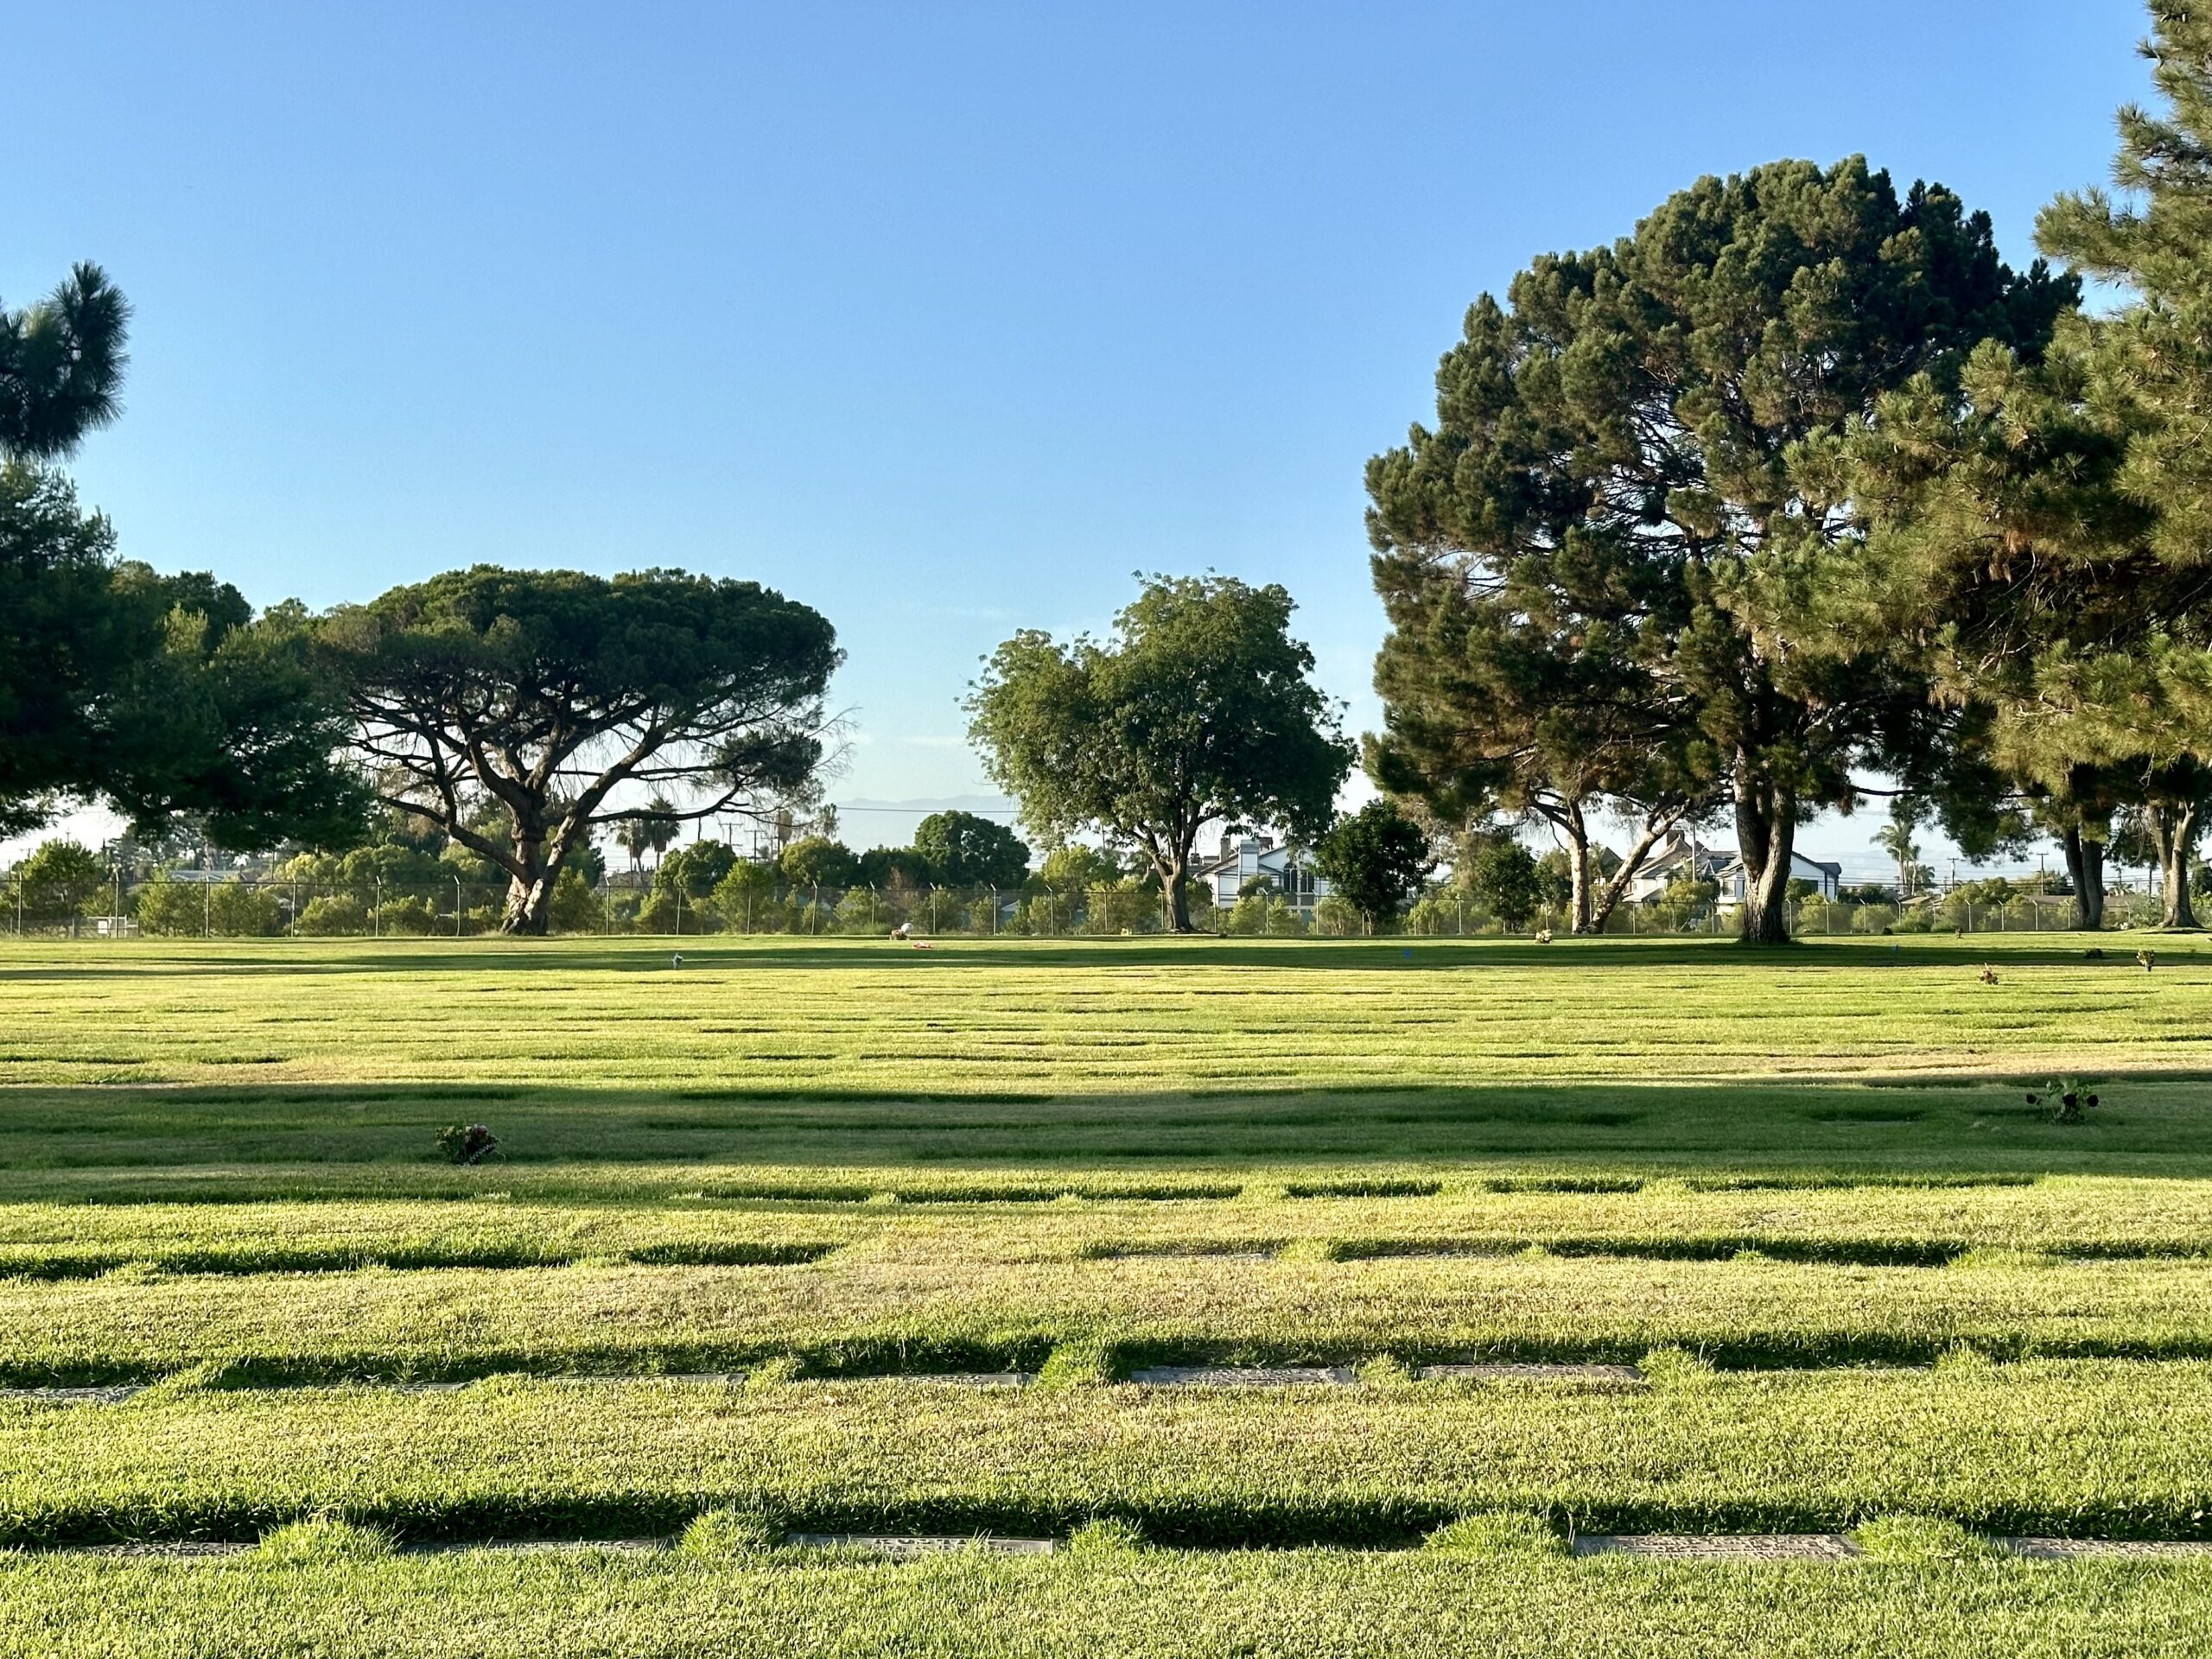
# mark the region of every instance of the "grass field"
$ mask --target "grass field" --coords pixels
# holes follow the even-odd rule
[[[0,1387],[137,1387],[124,1399],[0,1398],[0,1650],[29,1653],[1540,1654],[1741,1654],[2212,1652],[2212,1557],[2044,1562],[2008,1556],[1985,1537],[2212,1541],[2212,947],[2169,938],[2146,974],[2128,942],[2047,936],[1824,942],[1763,957],[1707,940],[961,943],[921,952],[856,940],[640,942],[0,945]],[[1758,1565],[1568,1556],[1572,1535],[1856,1531],[1861,1560]],[[788,1534],[980,1532],[1075,1541],[1055,1555],[885,1561],[773,1543]],[[1154,1383],[1147,1366],[1341,1367],[1347,1381],[1274,1389]],[[502,1554],[502,1541],[671,1537],[721,1514],[746,1544],[672,1549]],[[1559,1379],[1424,1377],[1423,1367],[1487,1362],[1633,1364],[1634,1375]],[[260,1550],[195,1560],[101,1556],[80,1546],[270,1539]],[[439,1161],[435,1131],[477,1120],[501,1138],[481,1166]],[[2074,1125],[2024,1096],[2079,1078],[2101,1103]]]

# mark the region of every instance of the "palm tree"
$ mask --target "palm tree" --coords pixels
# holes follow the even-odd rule
[[[676,841],[678,832],[674,804],[658,792],[650,799],[641,815],[624,820],[615,833],[616,844],[630,855],[632,873],[639,871],[643,854],[651,849],[657,861]]]
[[[1915,888],[1914,878],[1921,872],[1916,861],[1921,849],[1914,839],[1915,819],[1912,811],[1902,796],[1892,804],[1890,823],[1876,833],[1872,840],[1895,861],[1898,874],[1898,892],[1900,900],[1912,897]]]

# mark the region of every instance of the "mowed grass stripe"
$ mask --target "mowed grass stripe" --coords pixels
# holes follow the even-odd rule
[[[1800,1260],[1942,1262],[1985,1247],[2061,1257],[2122,1259],[2212,1254],[2212,1182],[2068,1177],[2039,1182],[1910,1177],[1866,1186],[1823,1178],[1713,1174],[1681,1181],[1624,1177],[1421,1174],[1406,1166],[1270,1172],[1274,1179],[1166,1166],[1152,1173],[1016,1167],[1001,1172],[836,1166],[607,1170],[603,1196],[587,1203],[532,1198],[533,1175],[575,1181],[575,1172],[403,1170],[397,1179],[448,1188],[448,1197],[256,1200],[261,1187],[317,1179],[312,1171],[195,1173],[188,1190],[226,1202],[0,1203],[0,1274],[61,1271],[72,1262],[188,1264],[211,1258],[281,1270],[300,1255],[368,1262],[479,1252],[518,1262],[690,1249],[839,1247],[874,1260],[994,1262],[1289,1249],[1338,1256],[1552,1250],[1707,1257],[1745,1249]]]
[[[1828,1267],[1757,1260],[1686,1263],[1542,1256],[1370,1260],[1124,1257],[1099,1261],[1006,1262],[878,1260],[839,1254],[813,1266],[719,1268],[624,1266],[269,1274],[245,1291],[232,1278],[119,1274],[105,1280],[0,1283],[0,1378],[18,1385],[139,1382],[211,1363],[248,1382],[465,1377],[498,1372],[715,1370],[791,1355],[817,1372],[1027,1370],[1063,1345],[1096,1351],[1107,1369],[1151,1363],[1352,1363],[1387,1355],[1408,1364],[1482,1359],[1634,1363],[1656,1348],[1681,1347],[1727,1367],[1928,1364],[1963,1346],[1997,1357],[2067,1355],[2152,1359],[2212,1356],[2212,1275],[2195,1262],[2062,1264],[2032,1258],[1940,1270]]]
[[[1475,1065],[1508,1077],[1634,1076],[1649,1053],[1701,1048],[1713,1076],[1787,1069],[1850,1072],[1909,1053],[1930,1069],[2070,1061],[2162,1066],[2212,1058],[2212,970],[2191,946],[2175,946],[2155,976],[2115,963],[2069,962],[2063,941],[1994,938],[1923,944],[1893,960],[1878,942],[1825,942],[1751,972],[1724,942],[1569,942],[1548,954],[1511,944],[1427,941],[1270,951],[1230,941],[1148,947],[1141,967],[1116,963],[1113,944],[955,942],[918,961],[873,941],[701,940],[677,971],[658,941],[575,941],[494,949],[466,942],[180,945],[143,943],[48,966],[52,946],[0,950],[0,1021],[16,1032],[0,1082],[105,1081],[115,1068],[174,1082],[236,1074],[295,1080],[393,1076],[429,1063],[456,1083],[559,1064],[573,1081],[646,1085],[702,1067],[756,1071],[766,1080],[896,1084],[902,1067],[957,1089],[988,1075],[1097,1089],[1147,1088],[1266,1072],[1313,1084],[1381,1075],[1410,1082],[1451,1082]],[[1970,963],[1993,954],[2008,968],[1998,986],[1974,984]],[[741,1009],[758,1035],[709,1034]],[[282,982],[288,1022],[264,1024],[275,984]]]
[[[0,1648],[26,1653],[99,1652],[107,1659],[167,1659],[181,1653],[486,1659],[554,1651],[569,1659],[691,1659],[702,1653],[899,1652],[938,1659],[1242,1659],[1243,1655],[1331,1654],[1345,1659],[1554,1659],[1563,1630],[1588,1659],[1663,1653],[1688,1659],[1944,1659],[1974,1651],[2050,1659],[2119,1659],[2202,1650],[2194,1634],[2212,1624],[2212,1563],[1957,1563],[1731,1566],[1622,1559],[1473,1561],[1426,1552],[1209,1555],[1164,1551],[1097,1556],[989,1557],[962,1553],[900,1565],[785,1551],[713,1560],[668,1554],[461,1554],[338,1560],[119,1561],[32,1554],[0,1566]]]
[[[1730,1376],[1638,1391],[1188,1390],[1109,1388],[1001,1391],[845,1381],[723,1390],[645,1382],[584,1389],[512,1380],[431,1396],[360,1390],[149,1395],[103,1411],[99,1434],[67,1408],[0,1406],[0,1531],[15,1542],[54,1543],[130,1537],[245,1536],[298,1516],[338,1511],[416,1537],[660,1533],[716,1503],[760,1505],[797,1530],[1057,1533],[1097,1515],[1124,1515],[1162,1542],[1402,1541],[1464,1512],[1497,1508],[1547,1512],[1593,1532],[1827,1531],[1887,1513],[1923,1512],[2005,1535],[2201,1537],[2212,1532],[2212,1365],[2073,1363],[1943,1371]]]

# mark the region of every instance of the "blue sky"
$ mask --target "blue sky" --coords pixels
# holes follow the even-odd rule
[[[1014,626],[1103,627],[1141,568],[1282,581],[1355,730],[1376,718],[1368,671],[1382,624],[1366,579],[1361,465],[1429,410],[1433,369],[1468,302],[1544,250],[1603,242],[1695,177],[1788,156],[1866,155],[1899,178],[1938,177],[1993,214],[2007,253],[2024,260],[2041,202],[2107,174],[2114,105],[2146,87],[2135,0],[1675,0],[1457,4],[23,7],[10,15],[9,177],[0,297],[20,305],[85,257],[103,263],[138,308],[126,418],[86,445],[73,469],[136,558],[219,571],[257,599],[335,603],[470,561],[616,570],[656,563],[763,579],[829,614],[851,654],[837,690],[857,721],[842,799],[946,798],[985,789],[955,705],[979,658]],[[1812,851],[1858,855],[1857,824],[1812,831]]]

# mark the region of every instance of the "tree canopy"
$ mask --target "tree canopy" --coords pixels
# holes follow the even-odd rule
[[[1368,923],[1394,921],[1418,893],[1434,861],[1427,831],[1387,798],[1368,803],[1358,812],[1341,817],[1315,845],[1313,863],[1315,872],[1331,884],[1335,893],[1363,914]]]
[[[822,701],[840,657],[830,624],[815,612],[758,584],[654,569],[608,578],[568,571],[533,572],[478,566],[391,590],[370,603],[333,611],[317,626],[328,661],[346,687],[357,747],[387,804],[429,822],[507,875],[506,931],[543,932],[558,873],[600,825],[639,819],[679,823],[804,793],[816,779],[833,725]],[[505,833],[486,833],[470,822],[477,801],[496,805]],[[688,805],[625,802],[663,790],[684,798]]]
[[[1030,849],[1008,827],[976,814],[956,810],[930,814],[918,824],[912,845],[925,863],[931,880],[945,887],[985,886],[995,888],[1020,887],[1028,874]]]
[[[1438,373],[1438,424],[1369,463],[1375,577],[1394,625],[1377,683],[1396,721],[1381,749],[1380,776],[1471,805],[1487,791],[1509,809],[1573,798],[1557,758],[1586,757],[1590,792],[1611,798],[1644,826],[1695,811],[1709,778],[1725,782],[1751,884],[1744,936],[1764,943],[1786,938],[1786,877],[1796,825],[1818,806],[1856,804],[1855,766],[1925,771],[1942,734],[1921,681],[1885,652],[1846,659],[1794,653],[1748,601],[1758,582],[1850,531],[1848,505],[1810,488],[1794,462],[1805,439],[1834,430],[1919,372],[1949,376],[1984,338],[2038,353],[2076,289],[2040,267],[2016,274],[1998,259],[1988,221],[1939,186],[1917,185],[1901,200],[1886,176],[1855,158],[1827,168],[1796,161],[1698,182],[1608,248],[1539,258],[1511,283],[1506,303],[1479,298]]]
[[[1175,931],[1191,928],[1185,884],[1198,838],[1207,823],[1271,822],[1309,838],[1324,831],[1351,757],[1331,709],[1312,682],[1313,653],[1287,632],[1293,601],[1281,586],[1253,587],[1231,577],[1154,578],[1117,619],[1115,635],[1104,643],[1084,637],[1064,645],[1040,631],[1024,631],[999,646],[969,697],[969,730],[991,777],[1020,802],[1025,823],[1048,843],[1090,830],[1142,854],[1160,882]]]
[[[67,456],[86,433],[109,423],[118,414],[130,312],[127,302],[97,265],[79,263],[47,300],[17,311],[0,306],[0,456],[41,461]]]

